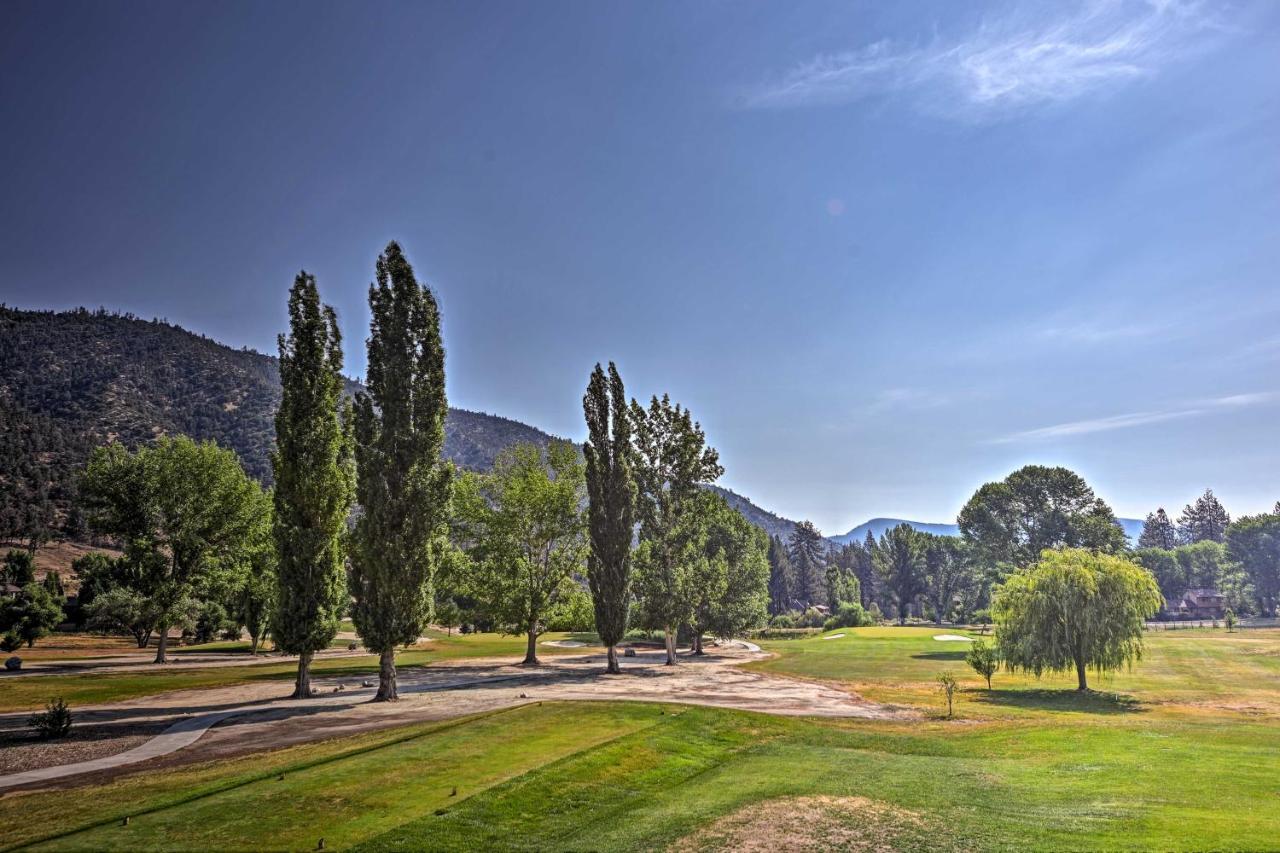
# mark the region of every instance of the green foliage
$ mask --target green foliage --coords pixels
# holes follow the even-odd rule
[[[788,552],[793,568],[793,591],[798,603],[803,607],[826,602],[829,596],[824,588],[829,546],[821,533],[811,521],[806,520],[797,524],[788,540]]]
[[[225,607],[216,601],[204,601],[199,604],[193,630],[194,641],[198,644],[208,643],[217,639],[226,631],[237,627],[235,622],[229,618]]]
[[[610,361],[607,381],[600,364],[595,365],[583,401],[584,416],[588,427],[588,439],[583,447],[588,504],[588,530],[590,541],[587,572],[597,633],[608,650],[608,672],[619,672],[615,645],[626,635],[630,614],[631,592],[631,552],[636,512],[637,491],[632,468],[631,424],[623,383],[615,365]]]
[[[370,287],[371,333],[368,343],[367,394],[357,394],[355,409],[356,498],[362,509],[352,536],[350,587],[354,600],[351,615],[365,646],[383,656],[378,700],[396,699],[394,656],[396,647],[416,641],[430,619],[435,569],[451,549],[447,539],[454,468],[441,460],[446,410],[445,360],[437,301],[429,289],[419,285],[398,244],[391,242],[376,263],[376,282]]]
[[[63,621],[62,599],[49,590],[48,586],[33,581],[25,585],[16,595],[0,600],[0,632],[12,633],[30,648],[37,640],[47,635]]]
[[[1226,536],[1228,554],[1243,570],[1249,581],[1248,586],[1260,613],[1267,616],[1275,616],[1280,605],[1280,512],[1276,513],[1242,517],[1227,529]],[[1241,602],[1233,602],[1234,607]]]
[[[67,736],[71,731],[73,719],[70,709],[60,696],[50,701],[43,712],[31,715],[28,719],[28,725],[35,730],[41,739],[57,739]]]
[[[632,461],[637,490],[637,516],[640,522],[640,545],[635,555],[636,591],[641,602],[644,626],[663,629],[667,639],[667,663],[675,664],[675,629],[692,618],[694,588],[693,565],[700,557],[700,521],[690,513],[703,484],[714,482],[723,472],[716,450],[705,445],[705,434],[688,411],[664,396],[660,399],[653,397],[647,410],[632,399],[630,411],[634,450]]]
[[[1000,661],[998,648],[993,644],[988,644],[984,639],[978,639],[971,643],[965,657],[966,662],[977,674],[985,679],[988,689],[991,689],[992,677],[998,668]]]
[[[253,546],[265,520],[269,518],[269,500],[260,487],[246,476],[234,453],[211,442],[198,443],[184,436],[160,439],[155,445],[131,453],[118,443],[96,450],[84,474],[82,489],[94,530],[123,541],[129,561],[139,568],[136,590],[148,598],[158,615],[157,663],[166,661],[167,628],[185,609],[184,601],[205,589],[234,585],[234,576],[243,571],[245,548]]]
[[[1076,671],[1079,690],[1087,689],[1086,670],[1089,666],[1101,674],[1141,659],[1143,625],[1163,604],[1155,577],[1139,565],[1122,558],[1080,549],[1044,551],[1038,564],[1015,572],[997,591],[993,605],[1000,654],[1007,667],[1034,673]]]
[[[272,632],[277,649],[300,656],[296,697],[310,696],[309,669],[312,654],[327,647],[337,632],[342,611],[347,602],[344,536],[355,488],[350,407],[343,401],[343,355],[336,315],[331,307],[322,305],[314,277],[302,272],[297,276],[289,294],[290,332],[278,338],[282,400],[275,417],[276,448],[271,458],[274,475],[273,511],[274,562],[263,556],[251,564],[253,576],[241,594],[247,621],[260,626],[265,620],[265,576],[273,568],[275,582]]]
[[[769,539],[768,559],[770,567],[769,586],[769,612],[774,615],[784,614],[792,608],[795,602],[794,585],[794,570],[785,546],[781,538],[774,536]]]
[[[958,523],[964,537],[975,549],[974,557],[987,566],[999,567],[1002,572],[1031,564],[1043,550],[1060,547],[1078,547],[1110,553],[1123,552],[1127,546],[1125,535],[1109,506],[1099,498],[1081,477],[1065,468],[1030,465],[1012,473],[1002,481],[986,484],[978,489],[959,514]]]
[[[959,683],[950,672],[942,672],[937,676],[937,680],[940,690],[944,693],[947,704],[947,718],[953,718],[953,697]]]
[[[132,635],[139,648],[146,648],[160,616],[158,608],[144,594],[121,585],[98,593],[85,610],[87,628],[106,632],[122,632]]]
[[[924,571],[923,584],[937,624],[953,618],[957,602],[973,587],[977,585],[976,572],[967,552],[967,547],[964,541],[955,537],[923,534],[924,538]]]
[[[528,646],[525,664],[536,664],[536,637],[546,629],[542,618],[575,584],[572,578],[585,572],[588,546],[586,517],[582,507],[586,497],[585,469],[574,446],[568,442],[553,442],[545,451],[533,444],[518,445],[501,454],[491,474],[464,473],[456,485],[453,505],[462,540],[466,542],[472,568],[470,591],[496,623],[527,634]]]
[[[767,615],[769,567],[767,555],[768,539],[764,531],[749,522],[717,494],[707,491],[698,496],[698,504],[703,508],[698,511],[705,523],[701,559],[696,563],[701,580],[694,587],[695,600],[691,622],[698,651],[702,634],[710,633],[723,638],[735,637],[765,623]]]
[[[1209,488],[1192,504],[1187,504],[1178,520],[1178,534],[1180,542],[1187,544],[1209,541],[1221,543],[1225,541],[1227,529],[1231,522],[1230,516]]]
[[[12,549],[6,553],[3,564],[3,571],[0,575],[0,581],[16,586],[23,586],[35,580],[35,572],[34,557],[29,551]]]
[[[580,584],[572,580],[566,583],[544,616],[543,621],[547,631],[578,632],[589,632],[595,629],[595,616],[592,595]]]
[[[1143,528],[1138,541],[1139,548],[1148,549],[1172,550],[1178,543],[1178,530],[1162,506],[1156,512],[1148,514],[1144,522]]]
[[[925,579],[925,549],[928,542],[926,535],[918,532],[908,524],[903,523],[885,532],[875,550],[874,564],[882,585],[891,596],[896,607],[899,623],[904,625],[911,602],[926,590]]]
[[[833,613],[823,624],[823,630],[829,631],[841,628],[851,628],[868,626],[876,623],[873,617],[857,601],[841,601]]]

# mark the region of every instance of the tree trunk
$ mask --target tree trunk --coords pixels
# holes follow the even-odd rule
[[[1086,667],[1084,661],[1080,659],[1077,659],[1076,666],[1078,681],[1078,691],[1084,691],[1088,690],[1086,674]]]
[[[527,646],[526,655],[521,665],[532,666],[536,666],[540,664],[536,654],[537,631],[536,627],[530,627],[527,631]]]
[[[154,662],[158,664],[163,664],[167,662],[166,656],[168,641],[168,625],[160,625],[158,628],[158,638],[157,653]]]
[[[610,644],[607,649],[607,667],[606,672],[612,674],[621,674],[621,672],[618,660],[616,646]]]
[[[292,698],[298,699],[311,698],[310,669],[314,652],[308,651],[302,653],[299,657],[295,688]]]
[[[702,645],[702,633],[695,633],[693,638],[692,647],[692,653],[695,655],[703,655],[704,653]]]
[[[380,653],[379,687],[373,701],[394,701],[398,699],[396,670],[395,665],[395,651],[394,647]]]
[[[256,657],[258,651],[260,640],[260,635],[251,635],[251,655]]]
[[[673,665],[677,664],[676,647],[676,635],[674,629],[668,627],[664,629],[664,635],[667,658],[666,665]]]

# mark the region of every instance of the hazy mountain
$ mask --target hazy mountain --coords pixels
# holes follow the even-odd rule
[[[747,498],[723,487],[714,485],[709,487],[713,491],[723,497],[729,505],[736,509],[750,522],[763,529],[771,536],[781,536],[784,540],[789,537],[796,526],[796,522],[779,516],[760,507]]]
[[[863,541],[869,529],[877,540],[885,531],[903,523],[910,524],[915,530],[941,535],[960,536],[958,525],[946,523],[927,523],[895,518],[874,518],[853,528],[845,534],[828,537],[834,542],[845,544]],[[1117,518],[1131,544],[1135,546],[1141,533],[1144,521],[1137,519]]]

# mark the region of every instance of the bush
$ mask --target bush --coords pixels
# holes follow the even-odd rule
[[[775,616],[770,620],[769,627],[779,629],[792,629],[796,627],[795,619],[789,613],[784,613]]]
[[[996,647],[987,643],[983,640],[977,640],[972,643],[966,655],[966,661],[974,670],[978,674],[986,680],[988,689],[991,689],[991,680],[999,664],[999,655]]]
[[[835,613],[823,623],[823,629],[827,631],[839,628],[852,628],[861,627],[873,624],[871,617],[859,603],[840,602]]]
[[[15,630],[11,629],[0,638],[0,650],[7,652],[12,652],[16,651],[21,647],[23,643],[22,639]]]
[[[48,703],[44,712],[34,714],[28,719],[28,723],[42,739],[53,739],[65,737],[70,732],[72,725],[72,715],[67,705],[63,699],[58,697]]]

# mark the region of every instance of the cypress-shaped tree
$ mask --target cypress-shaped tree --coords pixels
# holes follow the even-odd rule
[[[1180,537],[1183,543],[1188,544],[1204,541],[1224,542],[1226,530],[1231,521],[1229,514],[1210,489],[1206,489],[1203,495],[1196,499],[1194,505],[1187,505],[1180,516],[1178,525]]]
[[[588,564],[588,581],[592,596],[597,631],[607,650],[607,672],[620,673],[615,644],[621,641],[628,627],[630,599],[631,548],[635,516],[636,488],[631,467],[631,428],[624,386],[615,365],[611,361],[607,378],[598,363],[590,378],[583,404],[589,435],[583,449],[586,466],[589,532],[591,548]]]
[[[275,481],[273,532],[278,559],[276,571],[276,604],[272,632],[277,648],[299,657],[294,699],[310,697],[310,665],[315,652],[328,647],[336,633],[347,597],[343,535],[354,492],[350,407],[342,401],[343,382],[341,337],[333,308],[321,304],[314,276],[300,272],[289,294],[290,332],[278,340],[282,399],[275,418],[276,448],[271,458]]]
[[[767,556],[770,568],[769,583],[769,615],[778,615],[786,612],[791,608],[794,597],[794,569],[789,558],[785,545],[779,536],[770,537]]]
[[[355,449],[357,465],[357,501],[362,508],[353,535],[350,579],[355,625],[366,647],[380,655],[379,687],[374,701],[398,699],[395,664],[396,647],[415,642],[430,619],[435,568],[449,553],[447,534],[453,478],[452,466],[442,462],[446,402],[444,358],[437,301],[429,289],[419,285],[399,246],[392,241],[376,263],[376,282],[370,287],[371,333],[368,343],[367,394],[358,394],[355,406]]]

